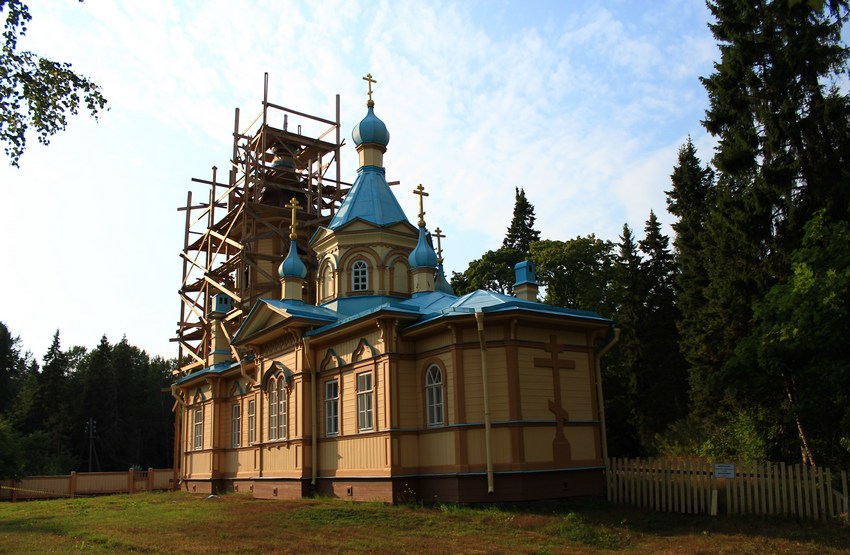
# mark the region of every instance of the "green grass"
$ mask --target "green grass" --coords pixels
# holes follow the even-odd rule
[[[559,503],[475,507],[447,504],[425,507],[417,505],[389,506],[377,503],[354,504],[334,499],[308,499],[288,501],[260,501],[243,494],[224,495],[213,499],[180,492],[169,492],[0,504],[0,553],[61,553],[84,552],[195,553],[221,552],[234,553],[519,553],[536,554],[579,553],[843,553],[850,549],[850,528],[841,522],[815,523],[783,519],[727,517],[715,518],[664,514],[608,505],[602,501],[578,501]]]

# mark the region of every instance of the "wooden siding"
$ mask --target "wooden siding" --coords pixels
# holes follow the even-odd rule
[[[502,464],[506,465],[512,463],[512,446],[510,434],[510,429],[502,427],[494,427],[491,431],[491,443],[493,459],[494,464]],[[483,427],[479,428],[466,429],[463,433],[466,435],[468,460],[470,465],[486,465],[486,452],[485,431]]]
[[[418,469],[420,462],[420,455],[419,451],[420,443],[417,435],[409,434],[411,435],[404,435],[394,441],[393,462],[396,462],[406,469]],[[398,444],[398,450],[394,447]]]
[[[554,332],[559,343],[574,346],[587,346],[587,335],[583,332],[573,332],[562,330],[555,330],[548,328],[544,328],[533,326],[518,325],[516,328],[516,336],[518,340],[526,342],[530,341],[535,342],[543,341],[548,343],[550,335]]]
[[[549,409],[548,404],[553,398],[553,371],[549,368],[534,366],[534,358],[544,358],[548,353],[540,349],[520,348],[518,353],[521,391],[521,405],[523,417],[532,420],[554,420],[554,415]],[[591,385],[588,354],[571,351],[559,352],[559,358],[575,362],[575,369],[560,370],[562,407],[569,413],[570,420],[591,420],[595,418],[592,407],[593,392]]]
[[[424,415],[424,409],[422,403],[422,399],[424,387],[424,381],[420,380],[420,374],[417,370],[417,366],[414,362],[406,361],[398,362],[399,370],[397,376],[397,402],[399,413],[399,421],[397,425],[403,429],[413,428],[422,426]]]
[[[587,355],[578,353],[565,352],[560,354],[561,358],[574,360],[576,369],[568,370],[562,370],[560,374],[561,388],[561,396],[563,408],[568,412],[570,420],[590,420],[595,418],[592,408],[592,401],[595,391],[591,386],[590,375]]]
[[[472,350],[463,350],[464,385],[465,399],[466,422],[483,422],[484,418],[482,377],[480,365],[481,359],[480,351],[477,349]],[[489,362],[492,357],[487,357]]]
[[[223,464],[220,470],[222,474],[230,476],[254,476],[257,472],[257,460],[258,448],[250,447],[235,449],[226,451],[222,456]]]
[[[575,461],[592,461],[596,460],[596,426],[568,426],[564,428],[564,433],[570,445],[571,451],[571,458]]]
[[[383,435],[372,434],[366,435],[340,438],[322,441],[319,446],[319,471],[322,476],[345,475],[351,476],[362,475],[388,474],[390,459],[390,449],[389,438]]]
[[[427,467],[438,466],[450,466],[456,464],[455,440],[454,435],[458,431],[451,431],[447,430],[442,432],[433,432],[421,434],[418,437],[419,468],[423,471],[427,471]]]
[[[431,351],[437,351],[446,349],[451,343],[451,336],[447,331],[445,332],[439,333],[420,338],[417,340],[415,345],[417,353],[427,353]]]
[[[185,454],[186,463],[184,467],[186,477],[197,478],[202,477],[209,478],[212,471],[212,455],[211,451],[192,451]]]
[[[301,461],[299,456],[300,452],[300,446],[287,441],[273,442],[262,446],[263,476],[300,476]]]

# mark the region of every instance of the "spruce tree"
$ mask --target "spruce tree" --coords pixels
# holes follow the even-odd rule
[[[609,454],[616,457],[633,457],[645,454],[638,429],[639,417],[636,407],[637,393],[636,369],[640,359],[641,346],[637,336],[639,330],[645,289],[640,271],[642,260],[632,231],[628,224],[624,224],[614,265],[613,292],[613,302],[615,309],[613,316],[616,326],[622,331],[616,348],[606,355],[606,363],[602,367],[606,420]]]
[[[839,37],[848,13],[848,2],[712,0],[707,4],[715,20],[710,27],[720,46],[721,58],[711,76],[702,79],[711,102],[703,124],[719,140],[713,163],[719,174],[700,252],[706,261],[705,302],[689,354],[699,375],[695,400],[722,425],[724,421],[734,429],[734,420],[756,422],[754,433],[776,438],[777,430],[797,437],[807,463],[813,461],[805,446],[811,444],[804,431],[808,426],[786,420],[789,413],[799,414],[800,392],[791,379],[780,379],[758,357],[768,339],[764,327],[754,325],[757,308],[772,288],[792,278],[794,254],[802,244],[806,224],[822,209],[832,221],[847,221],[850,192],[850,124],[850,106],[846,97],[830,86],[844,69],[848,51]]]
[[[534,212],[534,207],[527,199],[523,188],[515,188],[515,203],[512,220],[503,243],[503,248],[510,248],[521,252],[527,255],[530,251],[530,245],[535,242],[540,240],[540,232],[534,228],[536,218]]]
[[[461,295],[480,289],[490,290],[505,294],[513,294],[513,285],[515,281],[515,265],[529,257],[531,245],[539,240],[540,232],[534,229],[535,218],[533,205],[528,202],[523,189],[515,187],[515,203],[512,220],[500,249],[488,251],[479,259],[471,261],[467,269],[462,273],[454,272],[451,279],[451,286],[456,294]]]
[[[20,351],[20,339],[11,334],[5,323],[0,322],[0,416],[10,411],[14,400],[25,373],[25,363]]]
[[[714,172],[708,167],[703,167],[690,136],[687,141],[679,150],[677,163],[671,176],[672,189],[666,192],[668,211],[679,219],[672,226],[675,233],[674,246],[678,271],[675,279],[676,301],[680,316],[677,322],[681,352],[690,365],[690,384],[692,400],[696,400],[700,410],[711,408],[712,404],[702,402],[707,399],[705,378],[718,363],[716,359],[709,358],[702,345],[706,288],[708,284],[708,267],[705,249],[707,216],[714,209]]]
[[[678,348],[678,331],[676,326],[679,316],[674,286],[677,270],[674,258],[669,246],[669,238],[662,233],[661,223],[651,210],[645,226],[645,237],[637,243],[644,256],[640,268],[641,280],[645,286],[643,307],[639,316],[637,336],[641,346],[639,360],[636,366],[637,374],[637,407],[641,421],[640,427],[645,445],[649,444],[657,433],[663,432],[670,423],[687,414],[688,398],[687,365]]]

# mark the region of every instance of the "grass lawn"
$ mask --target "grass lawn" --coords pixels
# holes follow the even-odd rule
[[[489,507],[435,506],[390,506],[374,503],[354,504],[338,500],[314,499],[287,501],[261,501],[242,494],[225,495],[212,499],[181,492],[157,492],[127,495],[10,503],[0,503],[0,553],[65,553],[77,551],[175,553],[241,552],[250,553],[340,553],[344,552],[405,553],[701,553],[845,553],[850,551],[850,527],[840,522],[814,523],[788,519],[725,517],[712,518],[665,514],[612,506],[603,501],[574,501],[555,504]]]

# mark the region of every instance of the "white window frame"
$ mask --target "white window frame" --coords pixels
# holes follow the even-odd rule
[[[374,406],[372,372],[364,372],[356,376],[357,392],[358,426],[358,431],[370,431],[374,429]]]
[[[251,445],[255,443],[256,439],[256,400],[248,400],[248,444]]]
[[[203,448],[204,416],[204,409],[202,405],[201,407],[195,409],[193,419],[193,450],[199,450]]]
[[[351,280],[352,291],[358,292],[367,291],[369,287],[369,278],[368,265],[365,260],[359,259],[354,261],[351,267],[352,281]]]
[[[278,380],[278,404],[277,408],[278,412],[278,433],[277,435],[278,439],[283,440],[287,438],[287,403],[286,380],[282,375]]]
[[[335,379],[325,382],[325,408],[326,436],[335,436],[339,434],[339,380]]]
[[[442,369],[435,364],[428,367],[426,372],[425,385],[427,424],[428,427],[439,427],[445,425],[444,395],[442,373]]]
[[[277,419],[277,384],[276,380],[271,380],[268,385],[269,410],[268,415],[268,439],[272,441],[277,439],[277,432],[278,428]]]
[[[231,411],[231,431],[232,447],[237,448],[241,446],[241,407],[240,403],[233,403]]]

